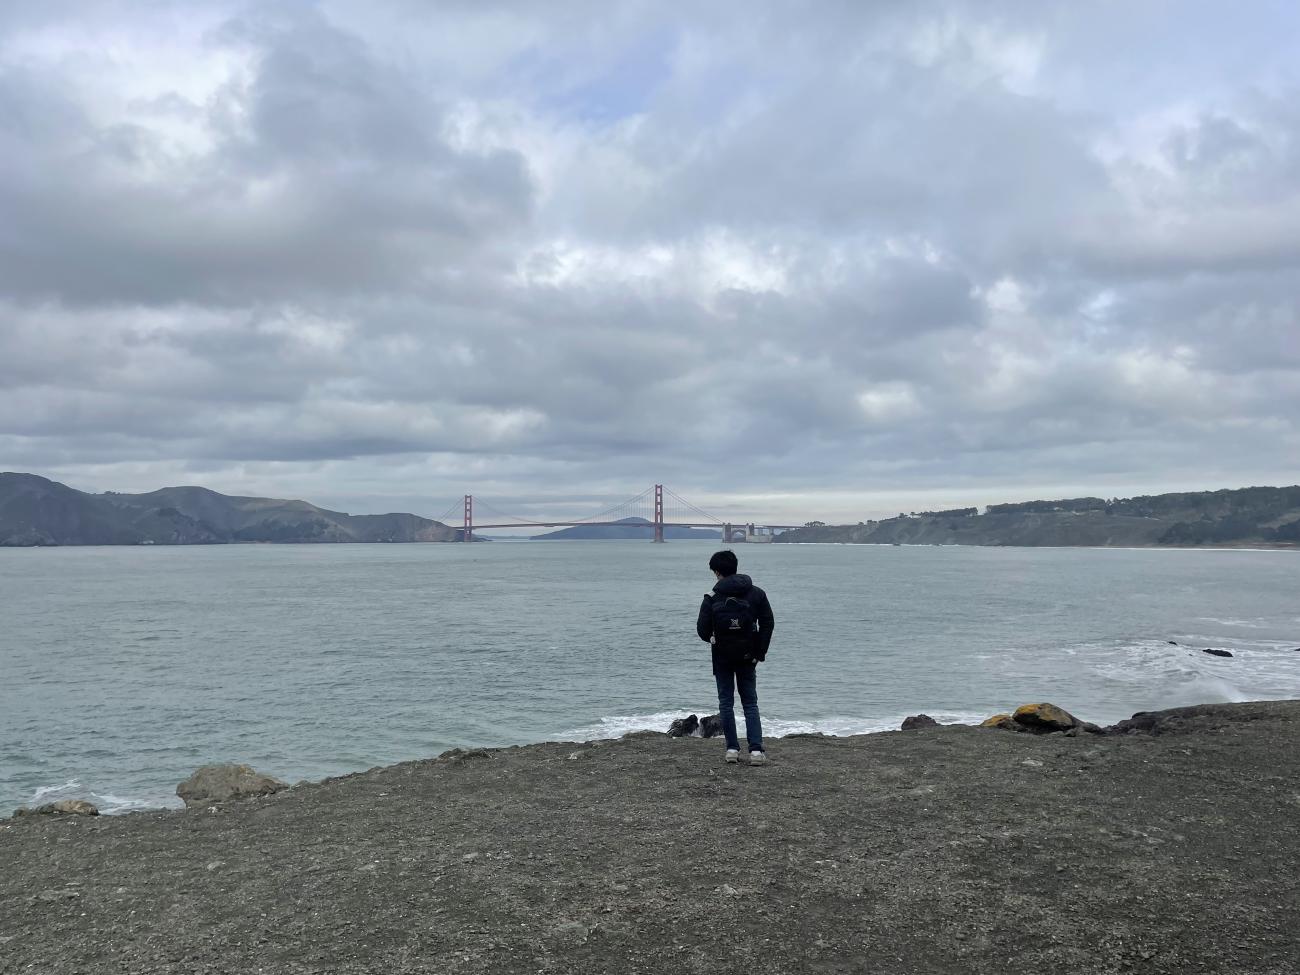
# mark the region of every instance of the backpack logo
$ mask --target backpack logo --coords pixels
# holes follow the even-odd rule
[[[730,622],[729,630],[741,630],[741,622],[739,618],[733,617]]]

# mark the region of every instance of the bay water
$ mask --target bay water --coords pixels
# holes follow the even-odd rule
[[[109,813],[177,804],[174,787],[201,763],[244,762],[289,781],[321,778],[464,747],[615,737],[635,728],[665,729],[674,717],[717,710],[707,648],[693,633],[700,598],[712,585],[709,542],[498,542],[478,544],[338,545],[0,549],[0,816],[16,806],[67,797],[91,798]],[[1194,703],[1300,697],[1300,551],[1050,549],[824,545],[738,545],[741,567],[769,592],[778,623],[772,650],[758,676],[766,736],[812,731],[841,735],[896,729],[904,716],[923,711],[942,721],[974,722],[1027,701],[1051,701],[1100,724],[1148,710]],[[1233,658],[1205,655],[1203,647],[1227,648]]]

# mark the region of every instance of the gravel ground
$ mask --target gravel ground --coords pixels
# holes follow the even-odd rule
[[[445,756],[294,788],[271,797],[199,810],[88,818],[28,818],[0,822],[0,973],[457,973],[984,973],[1059,969],[1077,975],[1096,973],[1300,973],[1300,701],[1185,708],[1146,733],[1100,737],[1039,736],[957,726],[847,738],[797,737],[773,741],[768,767],[725,766],[720,741],[650,735],[584,745],[554,743]]]

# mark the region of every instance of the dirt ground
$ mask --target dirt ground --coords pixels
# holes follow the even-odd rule
[[[1205,706],[1156,724],[1156,734],[1068,738],[954,726],[847,738],[797,737],[773,741],[767,767],[725,766],[720,741],[646,736],[590,744],[550,743],[406,763],[221,807],[90,819],[33,817],[0,822],[0,972],[6,973],[704,973],[927,973],[1300,973],[1300,701]]]

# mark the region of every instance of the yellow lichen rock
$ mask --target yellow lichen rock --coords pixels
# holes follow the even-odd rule
[[[1035,731],[1044,732],[1069,730],[1080,724],[1079,720],[1063,709],[1050,703],[1036,703],[1023,705],[1017,708],[1013,716],[1014,721]]]
[[[1009,728],[1015,723],[1012,715],[1004,713],[999,713],[981,722],[980,727],[1001,728]]]

